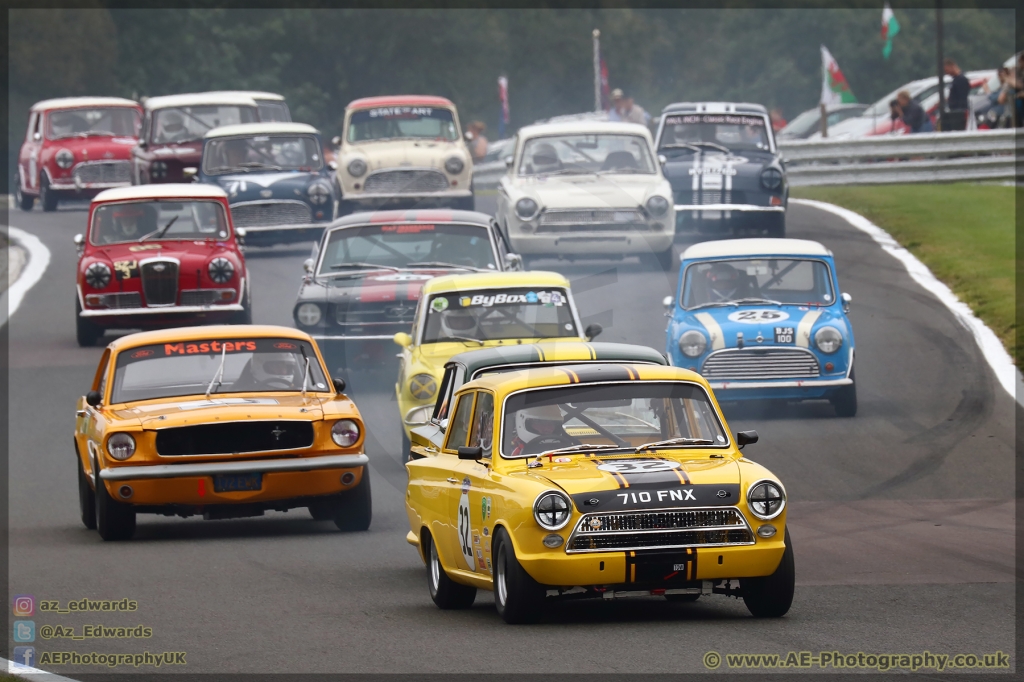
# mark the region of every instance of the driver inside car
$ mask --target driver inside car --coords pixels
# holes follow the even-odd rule
[[[302,370],[297,356],[290,353],[257,353],[252,357],[240,376],[234,390],[293,390],[301,387],[301,374]]]
[[[564,432],[562,413],[556,404],[526,408],[518,411],[515,418],[515,435],[511,442],[512,449],[511,456],[538,454],[545,451],[579,444],[578,440]]]
[[[706,302],[730,301],[744,298],[757,297],[758,293],[751,282],[751,278],[726,263],[716,263],[705,273],[706,295]]]
[[[447,311],[442,316],[440,327],[440,339],[461,337],[468,338],[477,338],[479,327],[476,316],[468,310],[455,309]]]

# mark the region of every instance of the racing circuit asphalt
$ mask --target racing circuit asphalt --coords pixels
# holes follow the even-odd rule
[[[52,252],[50,267],[10,321],[10,592],[66,602],[81,597],[137,600],[135,613],[49,615],[36,612],[36,625],[147,625],[154,629],[150,640],[35,641],[36,651],[186,651],[188,673],[221,673],[702,672],[704,653],[785,653],[791,651],[990,653],[1014,651],[1014,401],[998,384],[970,335],[935,298],[913,283],[901,264],[840,218],[807,206],[790,206],[789,236],[819,240],[835,252],[841,287],[852,295],[860,411],[854,419],[837,419],[828,404],[724,406],[732,430],[757,429],[761,440],[744,453],[773,470],[787,486],[797,571],[796,598],[786,618],[766,621],[751,618],[741,601],[717,596],[678,606],[657,598],[559,603],[541,625],[508,627],[494,612],[491,593],[480,592],[472,610],[440,612],[428,597],[425,569],[405,539],[407,522],[392,369],[349,374],[350,393],[368,423],[374,514],[370,532],[344,534],[298,510],[253,519],[214,521],[141,516],[134,541],[107,544],[79,523],[72,442],[75,402],[91,382],[102,348],[79,349],[74,338],[75,253],[71,235],[84,231],[85,207],[63,207],[56,214],[10,212],[11,223],[38,236]],[[538,263],[570,276],[584,323],[599,322],[606,329],[600,339],[664,347],[663,297],[674,291],[678,267],[670,274],[649,272],[631,261],[564,264]],[[256,322],[291,325],[291,311],[308,247],[248,251]],[[84,667],[60,667],[61,675],[106,672]],[[493,210],[493,197],[481,197],[480,207]]]

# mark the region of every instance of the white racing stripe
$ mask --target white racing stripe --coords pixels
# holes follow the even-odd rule
[[[940,300],[953,314],[956,319],[971,333],[1000,384],[1019,404],[1024,405],[1024,380],[997,335],[979,319],[967,305],[958,299],[948,286],[938,280],[926,266],[883,229],[857,213],[829,203],[811,200],[791,198],[790,201],[829,212],[844,219],[854,227],[868,234],[885,251],[900,261],[905,267],[913,280]]]
[[[28,252],[28,260],[19,277],[0,297],[0,326],[4,325],[19,307],[26,293],[41,279],[47,268],[50,260],[50,253],[47,247],[34,235],[14,227],[8,227],[8,235],[11,241],[16,243]]]
[[[710,346],[712,350],[719,350],[725,348],[724,335],[720,326],[712,315],[706,312],[695,314],[696,319],[701,322],[708,332],[710,337]]]
[[[801,320],[796,330],[795,346],[809,349],[811,340],[810,333],[815,323],[822,313],[821,308],[807,312]]]

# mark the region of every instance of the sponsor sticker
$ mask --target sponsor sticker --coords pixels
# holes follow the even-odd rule
[[[435,225],[431,224],[404,224],[402,225],[383,225],[381,228],[382,232],[402,234],[416,234],[424,232],[430,232],[435,231]]]
[[[653,473],[674,470],[680,468],[680,464],[676,461],[656,459],[637,459],[633,460],[620,460],[601,463],[597,468],[600,470],[615,473],[630,473],[634,474],[645,473]]]
[[[566,301],[566,297],[559,291],[543,291],[535,292],[531,291],[520,294],[509,293],[487,294],[475,294],[471,296],[464,296],[460,298],[460,306],[465,307],[490,307],[496,305],[531,304],[540,304],[548,307],[553,306],[562,306]]]
[[[481,502],[481,506],[482,520],[485,521],[490,517],[491,513],[491,500],[488,496],[483,496]]]
[[[446,310],[449,306],[449,300],[445,297],[435,297],[431,302],[431,310],[435,312],[442,312]]]
[[[789,319],[789,315],[786,311],[767,309],[748,309],[736,311],[728,315],[728,319],[733,322],[748,324],[775,323]]]
[[[665,122],[666,125],[688,124],[718,124],[741,125],[761,127],[765,127],[765,121],[763,117],[757,116],[734,115],[730,114],[686,114],[666,117]]]

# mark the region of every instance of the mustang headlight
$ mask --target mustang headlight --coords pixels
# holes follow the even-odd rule
[[[547,491],[537,497],[533,506],[535,520],[543,528],[547,530],[559,530],[568,524],[571,518],[572,512],[571,502],[565,494],[557,491]]]
[[[303,303],[297,308],[296,317],[299,323],[304,326],[314,326],[318,324],[322,317],[322,312],[320,306],[314,303]]]
[[[646,203],[647,211],[653,216],[659,217],[666,214],[670,205],[667,199],[658,195],[650,197]]]
[[[761,480],[750,486],[747,495],[748,505],[753,515],[760,519],[767,520],[777,517],[784,509],[786,501],[785,494],[780,485],[770,480]]]
[[[348,174],[354,177],[360,177],[366,173],[367,169],[367,164],[363,159],[357,158],[350,161],[347,167]]]
[[[229,282],[232,278],[234,274],[234,267],[229,259],[222,257],[217,257],[210,261],[208,268],[208,275],[215,283],[222,284]]]
[[[84,274],[85,281],[88,286],[94,289],[100,290],[106,288],[109,284],[111,280],[111,270],[104,262],[93,262],[86,270]]]
[[[134,453],[136,449],[136,444],[135,440],[130,434],[121,432],[111,435],[107,441],[107,450],[111,457],[117,460],[122,461],[129,459]]]
[[[347,448],[355,444],[359,440],[360,430],[358,424],[352,420],[344,419],[335,422],[331,429],[331,433],[332,439],[338,446]]]
[[[430,374],[421,373],[413,376],[409,382],[409,390],[411,395],[418,400],[426,400],[434,396],[436,389],[436,381]]]
[[[462,172],[465,166],[464,162],[459,156],[454,156],[447,159],[444,164],[445,169],[449,174],[456,175]]]
[[[60,149],[55,156],[55,161],[58,166],[63,169],[71,168],[74,163],[74,155],[69,149]]]
[[[325,203],[329,200],[331,193],[331,189],[325,182],[318,181],[311,184],[307,190],[310,200],[313,204],[320,205]]]
[[[782,173],[778,168],[770,167],[763,170],[760,175],[760,181],[763,187],[769,190],[776,190],[781,186],[783,179]]]
[[[703,354],[707,346],[707,340],[702,332],[695,330],[688,330],[681,335],[678,344],[681,351],[685,356],[693,358]]]
[[[820,351],[827,354],[835,353],[842,346],[843,338],[839,330],[831,326],[824,326],[817,331],[814,336],[814,340],[815,344]]]
[[[537,202],[530,198],[524,197],[517,201],[515,205],[515,210],[516,214],[520,219],[525,221],[533,219],[537,215],[539,208]]]

